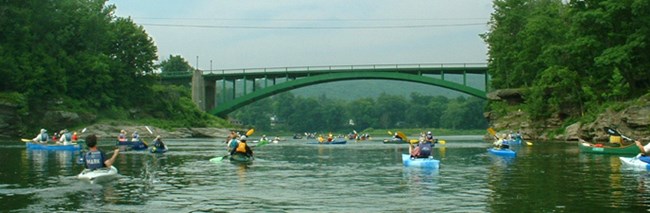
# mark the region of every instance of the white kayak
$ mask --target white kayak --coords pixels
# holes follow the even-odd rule
[[[87,180],[95,182],[112,179],[113,178],[117,176],[118,172],[118,170],[113,166],[109,167],[111,168],[104,168],[92,170],[88,169],[84,169],[77,177],[78,179]]]
[[[646,170],[650,171],[650,164],[647,163],[640,160],[636,157],[619,157],[619,158],[624,165],[635,168],[635,169]]]

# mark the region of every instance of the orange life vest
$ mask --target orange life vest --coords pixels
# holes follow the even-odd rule
[[[241,142],[239,143],[238,144],[238,145],[236,149],[236,152],[245,153],[246,153],[246,143],[242,142]]]

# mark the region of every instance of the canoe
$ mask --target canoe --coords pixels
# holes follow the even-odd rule
[[[26,142],[26,147],[27,149],[38,150],[55,150],[55,151],[59,150],[72,151],[77,151],[81,149],[81,145],[79,144],[71,144],[67,145],[55,144],[42,144],[30,142]]]
[[[106,181],[104,180],[109,180],[116,177],[118,173],[118,170],[113,166],[109,167],[111,168],[104,168],[92,170],[88,169],[84,169],[77,177],[78,179],[91,181],[95,182]]]
[[[409,167],[418,167],[423,168],[438,169],[439,167],[439,160],[433,159],[432,157],[426,158],[411,158],[409,154],[402,154],[402,161],[404,166]]]
[[[619,158],[623,164],[624,165],[637,169],[650,171],[650,164],[647,163],[640,160],[636,157],[619,157]]]
[[[240,154],[236,153],[229,157],[230,162],[235,163],[242,163],[246,164],[248,163],[252,163],[253,159],[254,158],[249,157],[244,154]]]
[[[499,156],[510,157],[516,157],[516,152],[510,149],[504,149],[491,148],[487,149],[487,151],[492,154]]]
[[[612,154],[633,155],[640,153],[640,149],[634,144],[629,145],[625,146],[615,147],[611,146],[599,145],[589,143],[583,140],[580,140],[578,144],[580,151],[586,153]]]

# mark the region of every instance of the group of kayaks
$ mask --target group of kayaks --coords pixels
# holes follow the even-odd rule
[[[105,168],[90,170],[92,169],[84,169],[81,173],[77,175],[77,178],[81,180],[86,180],[94,183],[109,180],[117,176],[118,172],[117,168],[113,166],[109,168]],[[40,150],[63,151],[77,151],[81,152],[83,140],[76,142],[78,143],[62,144],[52,144],[38,143],[36,142],[23,140],[26,144],[26,148],[30,150]],[[164,148],[158,148],[154,146],[149,147],[141,141],[130,141],[128,142],[116,142],[116,146],[122,151],[148,151],[152,153],[164,153],[168,151],[168,148],[165,144]]]

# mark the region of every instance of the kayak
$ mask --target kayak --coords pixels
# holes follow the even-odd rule
[[[246,154],[241,154],[235,153],[229,157],[230,162],[235,163],[252,163],[253,160],[254,159],[250,157],[245,155]]]
[[[104,180],[109,180],[117,176],[118,172],[118,170],[113,166],[109,167],[111,168],[104,168],[92,170],[88,169],[84,169],[77,177],[78,179],[91,181],[95,182],[106,181]]]
[[[619,158],[623,164],[624,165],[637,169],[646,170],[650,171],[650,164],[647,163],[640,160],[636,157],[619,157]]]
[[[154,146],[153,146],[148,150],[152,153],[164,153],[168,151],[168,149],[166,145],[164,148],[158,148]]]
[[[438,169],[439,167],[439,160],[433,159],[432,157],[426,158],[411,158],[409,154],[402,154],[402,161],[404,166],[409,167],[417,167],[434,169]]]
[[[486,150],[488,151],[488,152],[495,155],[509,157],[516,157],[516,152],[510,149],[502,149],[490,148]]]
[[[383,143],[386,144],[403,144],[408,143],[403,140],[398,140],[388,139],[384,139]]]
[[[70,144],[66,145],[58,144],[42,144],[30,142],[26,142],[26,147],[27,149],[38,150],[62,150],[73,151],[77,151],[81,149],[81,145],[79,144]]]
[[[588,153],[611,154],[612,154],[635,155],[639,153],[640,149],[635,145],[637,144],[632,144],[625,146],[614,147],[612,146],[608,146],[600,144],[595,144],[589,143],[583,140],[580,140],[580,143],[578,143],[579,148],[581,152]]]
[[[348,142],[345,140],[333,140],[335,141],[327,142],[322,142],[322,143],[317,141],[315,142],[309,142],[306,144],[314,144],[331,145],[338,145],[345,144]]]
[[[143,151],[148,149],[148,147],[141,141],[133,141],[121,142],[117,141],[116,144],[120,150],[121,151],[127,151],[131,150],[138,151]]]

